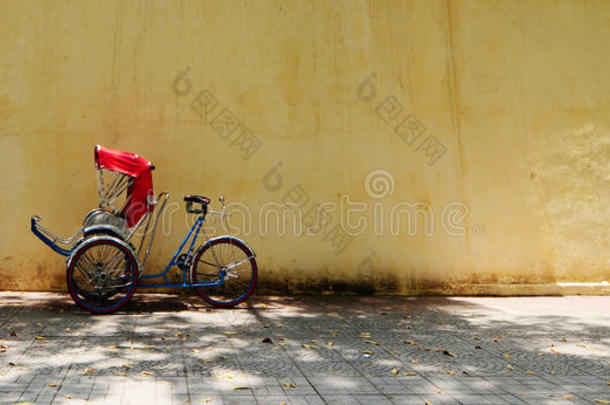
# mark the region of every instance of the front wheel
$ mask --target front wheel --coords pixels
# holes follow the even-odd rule
[[[236,238],[228,236],[222,236],[209,241],[200,248],[194,257],[191,269],[191,280],[193,284],[204,284],[194,287],[198,295],[211,305],[223,308],[231,308],[247,299],[254,289],[257,279],[257,265],[252,251],[242,242]]]
[[[119,239],[107,236],[98,236],[85,240],[76,250],[70,260],[67,269],[67,282],[69,291],[74,301],[82,308],[95,314],[109,313],[118,310],[127,303],[135,291],[139,274],[137,259],[129,246]]]

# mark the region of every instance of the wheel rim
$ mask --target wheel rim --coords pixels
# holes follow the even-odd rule
[[[230,240],[222,240],[212,243],[202,250],[201,254],[197,257],[194,265],[193,282],[216,282],[221,280],[221,273],[225,274],[223,285],[213,286],[196,287],[197,292],[205,299],[214,304],[230,306],[241,302],[251,291],[256,280],[255,268],[249,252],[238,244]]]
[[[126,303],[135,290],[137,277],[137,266],[131,253],[123,246],[111,240],[102,240],[93,242],[78,252],[71,262],[68,276],[71,294],[79,306],[94,312],[108,312],[119,308]]]

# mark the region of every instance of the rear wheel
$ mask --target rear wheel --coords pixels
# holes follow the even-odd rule
[[[138,263],[131,249],[119,239],[100,236],[83,242],[71,259],[67,269],[67,282],[69,291],[74,301],[82,308],[95,314],[108,313],[118,310],[126,304],[134,293],[137,286],[138,274]]]
[[[224,308],[233,307],[247,299],[254,289],[257,279],[257,266],[253,252],[237,239],[230,237],[221,237],[208,241],[195,255],[191,269],[191,283],[208,283],[212,285],[194,287],[199,296],[213,306]]]

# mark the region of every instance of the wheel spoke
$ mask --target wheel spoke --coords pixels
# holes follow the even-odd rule
[[[68,268],[68,273],[71,294],[76,303],[84,309],[94,312],[110,312],[120,308],[129,300],[137,285],[137,263],[134,256],[126,246],[113,239],[97,239],[86,243],[76,255]]]
[[[222,284],[206,286],[195,287],[199,295],[211,304],[219,306],[233,306],[247,298],[252,289],[256,276],[255,262],[248,251],[232,239],[227,238],[216,240],[201,250],[195,262],[192,275],[193,282],[197,283],[204,282],[217,282],[220,278],[220,273],[210,269],[220,267],[223,271],[227,271]],[[217,262],[216,266],[213,262]]]

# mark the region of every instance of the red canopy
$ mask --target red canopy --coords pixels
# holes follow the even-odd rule
[[[127,226],[130,227],[134,226],[146,212],[150,212],[154,210],[154,204],[147,204],[148,196],[154,196],[154,192],[151,172],[154,167],[151,162],[136,154],[116,150],[99,145],[97,145],[94,150],[95,160],[97,167],[119,172],[134,178],[134,181],[128,189],[128,200],[126,206],[121,214],[127,219]]]

